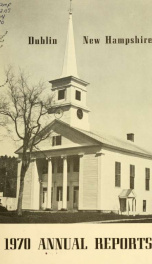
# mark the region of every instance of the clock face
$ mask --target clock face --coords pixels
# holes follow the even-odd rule
[[[83,117],[83,113],[82,109],[79,108],[77,111],[77,117],[80,119],[84,118]]]
[[[63,110],[60,108],[56,109],[56,110],[54,114],[56,119],[60,119],[63,115]]]

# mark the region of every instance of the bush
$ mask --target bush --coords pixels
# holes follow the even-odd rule
[[[67,209],[63,208],[62,208],[58,211],[67,211]]]
[[[6,212],[7,210],[4,206],[0,205],[0,212]]]

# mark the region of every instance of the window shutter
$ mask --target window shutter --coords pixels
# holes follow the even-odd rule
[[[121,185],[121,163],[119,162],[115,162],[115,185],[116,187],[120,187]]]
[[[146,170],[146,179],[150,179],[150,169],[148,168],[144,169]]]
[[[130,165],[130,177],[135,177],[135,165]]]

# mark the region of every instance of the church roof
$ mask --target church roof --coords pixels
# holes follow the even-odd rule
[[[76,128],[76,130],[78,130],[85,134],[85,135],[89,136],[94,139],[110,147],[117,148],[130,151],[147,155],[151,156],[152,159],[152,153],[136,145],[135,143],[128,140],[123,140],[107,134],[92,132],[94,131],[87,131],[80,129]]]
[[[119,194],[119,198],[125,198],[132,197],[136,197],[135,192],[131,189],[123,189],[120,195]]]
[[[115,137],[100,133],[96,133],[92,131],[88,131],[78,128],[71,126],[67,123],[60,120],[55,119],[44,128],[40,133],[40,135],[47,133],[52,129],[55,124],[59,124],[58,125],[60,128],[61,136],[63,127],[66,127],[70,129],[76,133],[80,133],[80,134],[82,137],[82,139],[85,135],[89,140],[89,138],[94,140],[95,141],[95,145],[100,145],[109,149],[117,150],[127,152],[134,155],[144,156],[144,157],[152,159],[152,153],[136,145],[132,142],[127,140],[122,140]],[[15,152],[17,153],[22,152],[22,147],[21,147]],[[45,149],[47,150],[51,149],[49,148],[50,149]]]

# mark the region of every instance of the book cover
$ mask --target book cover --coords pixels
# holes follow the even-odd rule
[[[151,231],[152,213],[152,175],[152,140],[151,71],[152,67],[151,56],[152,43],[151,14],[152,3],[148,0],[129,1],[113,0],[84,0],[80,1],[70,0],[46,0],[42,1],[16,0],[10,1],[0,1],[0,190],[0,257],[6,263],[40,263],[44,261],[48,263],[69,262],[107,263],[128,262],[150,263],[151,259],[152,239]],[[18,216],[15,211],[18,206],[18,213],[22,207],[23,216]],[[21,185],[22,171],[26,171]],[[27,137],[29,141],[25,148]]]

